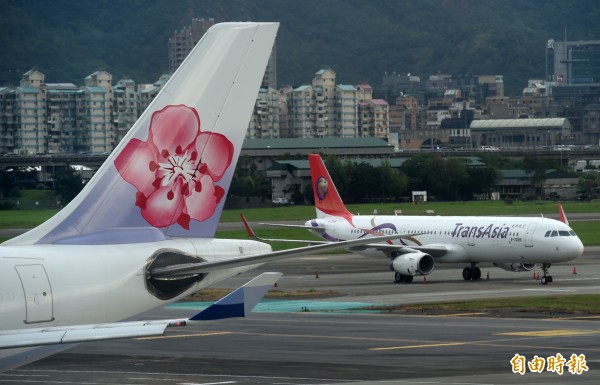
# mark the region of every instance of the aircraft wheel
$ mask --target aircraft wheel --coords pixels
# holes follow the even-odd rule
[[[473,276],[473,272],[471,268],[469,267],[467,267],[463,269],[462,275],[464,280],[471,280]]]
[[[404,276],[406,284],[407,283],[412,283],[414,278],[414,276],[410,275],[412,276]]]
[[[544,275],[545,276],[542,276],[540,280],[541,284],[542,284],[544,285],[548,283],[548,279],[547,279],[548,277]]]
[[[399,273],[396,272],[394,276],[395,280],[394,282],[397,283],[399,283],[403,281],[403,276]]]
[[[547,283],[552,283],[553,281],[553,277],[550,275],[548,275],[547,278]]]
[[[480,268],[476,267],[472,268],[473,272],[472,280],[479,280],[481,277],[481,272]]]

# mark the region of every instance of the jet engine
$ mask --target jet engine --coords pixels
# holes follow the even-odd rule
[[[507,271],[518,272],[527,271],[531,271],[535,266],[535,264],[527,263],[494,263],[494,266],[501,268]]]
[[[423,275],[428,275],[433,271],[434,265],[434,260],[432,256],[421,252],[414,252],[400,255],[393,260],[390,265],[390,270],[394,271],[403,275],[413,276],[418,274]]]

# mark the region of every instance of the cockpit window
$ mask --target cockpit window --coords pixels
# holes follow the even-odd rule
[[[551,233],[550,229],[549,232],[548,230],[545,234],[545,237],[549,237]]]
[[[572,230],[569,231],[569,232],[572,236],[576,236],[576,233]]]
[[[553,232],[552,230],[551,237],[555,237],[558,236],[558,231],[554,230]]]
[[[570,235],[569,231],[559,231],[559,235],[562,236],[570,236]]]

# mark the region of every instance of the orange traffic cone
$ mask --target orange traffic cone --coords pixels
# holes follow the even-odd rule
[[[537,278],[536,273],[537,272],[533,271],[533,278],[531,279],[536,280]]]
[[[572,274],[577,274],[575,265],[573,268]]]

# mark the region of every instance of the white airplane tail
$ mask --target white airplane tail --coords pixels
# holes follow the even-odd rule
[[[225,23],[213,26],[200,41],[125,137],[79,195],[59,213],[38,227],[5,243],[8,244],[107,244],[158,241],[172,236],[213,237],[216,229],[237,161],[255,101],[278,28],[278,23]]]

